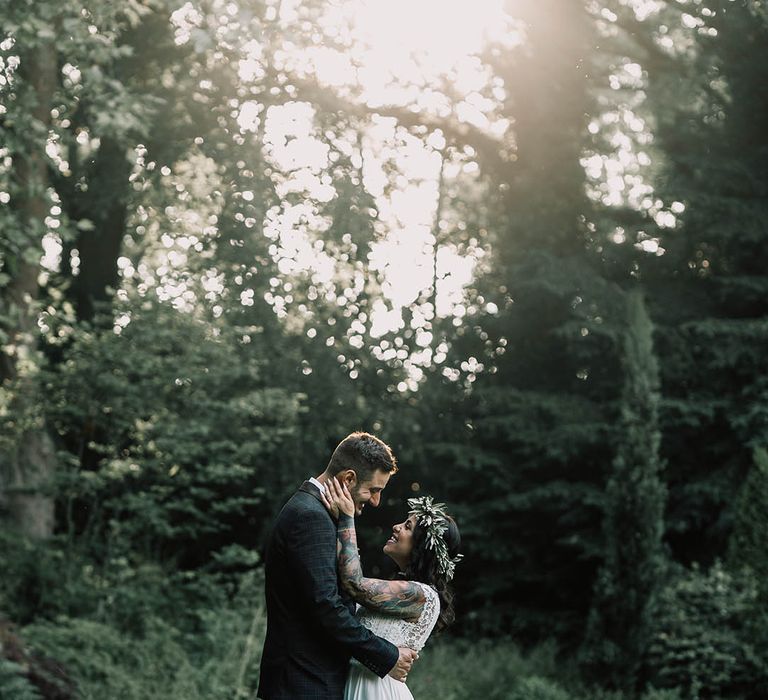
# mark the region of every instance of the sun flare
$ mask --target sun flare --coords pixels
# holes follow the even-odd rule
[[[489,45],[512,47],[523,42],[521,31],[506,12],[503,0],[446,3],[435,0],[405,1],[356,0],[327,3],[318,22],[323,39],[301,47],[286,44],[280,47],[279,57],[322,85],[326,85],[373,109],[396,106],[441,117],[449,116],[499,137],[509,125],[493,113],[504,86],[492,85],[494,100],[486,97],[492,77],[478,55]],[[441,162],[445,141],[438,131],[427,139],[410,136],[397,127],[394,119],[381,117],[365,127],[359,158],[365,189],[376,198],[378,218],[385,232],[372,247],[371,268],[384,275],[383,291],[392,308],[381,305],[372,315],[370,331],[374,336],[403,326],[401,308],[412,303],[440,278],[435,298],[437,315],[448,316],[461,308],[463,287],[471,281],[476,260],[450,244],[438,245],[433,232],[446,222],[436,222],[439,177],[471,176],[477,164],[458,157]],[[239,123],[244,131],[256,131],[264,118],[264,141],[268,156],[287,176],[277,185],[280,192],[304,193],[309,201],[328,202],[336,193],[322,175],[331,164],[325,136],[317,132],[311,106],[298,101],[270,107],[262,115],[262,105],[252,101],[241,104]],[[274,213],[271,226],[276,240],[293,251],[294,260],[329,282],[334,270],[313,247],[301,230],[322,230],[323,222],[308,204],[298,204]],[[240,77],[247,83],[263,73],[264,47],[256,40],[248,42],[240,66]],[[277,20],[287,28],[302,21],[299,0],[282,0]],[[394,164],[400,175],[393,183],[384,175],[388,164]]]

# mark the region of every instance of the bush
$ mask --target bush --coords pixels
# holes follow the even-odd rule
[[[128,553],[115,555],[101,562],[63,539],[35,544],[6,534],[0,538],[0,609],[24,628],[13,638],[31,666],[5,666],[0,669],[0,698],[24,700],[35,687],[41,690],[57,680],[48,671],[59,668],[77,684],[79,698],[172,699],[225,698],[248,697],[254,687],[265,622],[261,606],[263,582],[256,553],[233,545],[212,553],[208,566],[196,571],[179,571]]]
[[[253,602],[260,600],[261,582],[254,576],[247,576],[234,600],[216,607],[179,610],[184,615],[163,618],[152,612],[147,613],[141,623],[142,633],[126,632],[110,622],[91,619],[61,617],[53,621],[45,620],[26,626],[23,633],[31,648],[59,660],[77,683],[82,700],[102,700],[107,697],[125,700],[148,700],[155,697],[170,700],[230,700],[250,697],[254,688],[265,624],[265,613]],[[197,626],[188,625],[190,619],[197,619]]]
[[[747,567],[756,573],[758,582],[763,588],[763,600],[768,599],[768,552],[765,545],[768,540],[768,452],[763,448],[755,448],[753,452],[753,465],[741,489],[734,511],[734,526],[729,542],[728,563],[731,568],[736,569]]]
[[[751,635],[750,620],[757,594],[755,579],[733,576],[718,563],[705,573],[697,568],[680,572],[662,592],[655,612],[652,639],[646,660],[651,682],[661,688],[680,688],[690,697],[706,696],[765,697],[766,675]]]
[[[573,696],[564,690],[558,685],[552,681],[536,676],[520,680],[508,695],[509,700],[572,700]]]
[[[440,640],[425,649],[409,676],[409,686],[415,698],[439,698],[443,700],[541,700],[575,700],[576,696],[571,695],[560,686],[557,681],[567,682],[569,677],[555,658],[555,646],[546,643],[525,656],[511,641],[498,641],[482,640],[473,644],[463,640]]]
[[[649,688],[643,696],[643,700],[682,700],[683,697],[679,689],[665,689]]]
[[[19,665],[0,657],[0,698],[7,698],[15,700],[40,700],[41,697],[27,679],[24,674],[23,670]]]
[[[130,634],[139,635],[144,632],[144,620],[156,617],[175,620],[176,625],[193,628],[198,622],[196,610],[221,608],[240,588],[244,574],[255,571],[260,557],[254,552],[233,544],[211,553],[209,565],[196,571],[180,571],[140,557],[134,553],[114,551],[109,558],[99,561],[83,547],[73,546],[64,538],[55,538],[45,543],[29,541],[9,533],[0,533],[0,608],[8,618],[20,626],[42,618],[53,619],[61,617],[91,619]]]
[[[35,543],[24,539],[12,533],[0,530],[0,570],[3,574],[0,578],[0,607],[5,615],[18,624],[25,624],[38,615],[54,614],[60,610],[62,593],[70,576],[69,571],[72,566],[76,566],[72,560],[65,556],[65,550],[55,542],[48,544]]]
[[[72,537],[91,542],[99,557],[117,545],[165,561],[173,558],[187,568],[206,563],[212,551],[235,541],[251,548],[258,543],[262,528],[274,508],[265,485],[279,477],[282,451],[296,436],[301,397],[275,385],[268,363],[270,351],[256,346],[263,341],[255,331],[253,344],[243,345],[241,331],[224,326],[215,328],[160,304],[130,312],[130,322],[119,334],[82,327],[73,332],[58,363],[42,374],[46,396],[46,421],[58,435],[60,467],[56,485],[62,525]]]

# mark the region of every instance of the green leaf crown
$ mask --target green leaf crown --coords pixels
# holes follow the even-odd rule
[[[410,508],[409,515],[416,515],[418,524],[426,530],[426,546],[435,552],[439,572],[444,575],[449,582],[454,576],[456,564],[463,559],[463,555],[459,554],[452,558],[449,554],[447,544],[443,536],[448,528],[448,517],[445,511],[445,503],[434,503],[432,497],[427,496],[408,499],[407,503]]]

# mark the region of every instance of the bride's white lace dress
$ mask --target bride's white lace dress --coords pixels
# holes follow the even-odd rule
[[[414,621],[409,621],[382,614],[362,607],[358,608],[358,618],[362,624],[377,635],[400,647],[408,647],[419,652],[423,648],[437,621],[440,611],[439,597],[435,589],[428,585],[416,582],[424,591],[426,599],[424,607],[418,619]],[[412,695],[406,684],[387,676],[381,679],[353,658],[350,667],[350,671],[345,689],[344,700],[414,700]]]

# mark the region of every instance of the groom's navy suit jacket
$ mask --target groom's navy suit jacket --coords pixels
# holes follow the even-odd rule
[[[395,665],[399,656],[397,647],[373,634],[359,623],[353,614],[355,603],[341,593],[337,574],[336,525],[321,502],[318,489],[307,480],[289,500],[278,515],[268,542],[265,559],[267,616],[267,630],[261,663],[258,697],[267,700],[341,700],[348,672],[349,659],[352,655],[379,676],[384,677]]]

